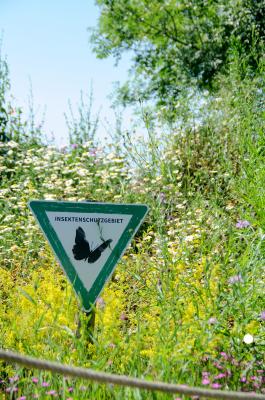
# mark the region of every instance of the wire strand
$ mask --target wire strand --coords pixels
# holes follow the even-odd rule
[[[41,370],[45,370],[77,378],[86,379],[102,383],[119,385],[148,390],[155,390],[170,393],[176,393],[188,395],[196,395],[214,399],[222,399],[235,400],[239,399],[246,400],[265,400],[265,395],[260,394],[229,391],[225,391],[205,389],[201,388],[162,382],[158,381],[148,381],[143,379],[135,378],[123,375],[112,374],[94,370],[71,366],[45,360],[41,360],[9,351],[0,349],[0,359],[1,359],[7,362],[19,364],[28,368],[32,368]]]

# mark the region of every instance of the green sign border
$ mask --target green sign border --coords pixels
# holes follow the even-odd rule
[[[72,284],[77,295],[81,300],[85,310],[89,310],[96,300],[119,260],[125,251],[128,245],[140,226],[149,209],[148,206],[140,204],[117,204],[89,202],[71,202],[57,201],[33,200],[29,202],[29,206],[36,218],[43,232],[51,246],[60,264],[68,278]],[[61,243],[46,214],[48,211],[61,212],[88,213],[121,214],[129,214],[133,216],[116,245],[89,291],[84,286],[77,274],[75,269],[71,261],[65,251]]]

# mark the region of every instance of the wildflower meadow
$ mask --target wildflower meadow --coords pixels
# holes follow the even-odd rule
[[[0,347],[35,357],[107,372],[142,378],[222,390],[265,393],[265,303],[264,288],[265,266],[265,203],[264,68],[260,66],[258,77],[239,75],[236,62],[226,77],[219,76],[218,90],[213,96],[209,91],[197,106],[198,119],[194,120],[194,106],[189,108],[183,98],[180,108],[181,117],[178,124],[157,126],[152,123],[152,114],[145,113],[143,120],[143,135],[136,138],[135,132],[115,132],[112,142],[101,143],[92,130],[77,121],[72,132],[70,123],[70,145],[60,148],[46,142],[42,126],[23,119],[23,111],[6,102],[7,121],[1,127],[7,139],[0,142],[0,301]],[[35,199],[145,204],[149,206],[149,214],[117,266],[114,273],[95,304],[95,325],[92,337],[88,340],[86,331],[88,322],[71,287],[29,209],[28,202]],[[123,387],[98,384],[16,366],[0,360],[0,397],[7,400],[52,399],[76,400],[89,399],[191,399],[186,397]]]

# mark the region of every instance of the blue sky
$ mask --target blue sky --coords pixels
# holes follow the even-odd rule
[[[113,59],[99,60],[91,50],[87,28],[96,25],[99,14],[99,10],[95,5],[93,0],[47,0],[43,1],[29,0],[0,0],[0,31],[3,37],[2,53],[7,56],[10,72],[12,94],[16,97],[17,104],[27,110],[31,81],[37,118],[41,119],[46,106],[45,130],[49,135],[52,131],[58,144],[63,144],[67,142],[67,131],[63,114],[68,110],[68,100],[70,100],[74,108],[78,103],[81,90],[88,94],[92,81],[94,98],[93,108],[96,113],[101,106],[101,122],[107,120],[114,125],[114,114],[110,107],[112,103],[106,98],[113,91],[113,81],[125,81],[129,67],[129,56],[121,61],[117,68]],[[99,131],[99,137],[107,136],[106,123],[101,123]]]

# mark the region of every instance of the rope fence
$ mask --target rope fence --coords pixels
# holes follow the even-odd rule
[[[261,394],[230,391],[224,391],[209,389],[205,389],[197,387],[190,387],[183,385],[173,384],[156,381],[148,381],[143,379],[135,378],[123,375],[112,374],[79,367],[75,367],[58,363],[34,358],[9,351],[0,349],[0,359],[10,363],[22,365],[28,368],[32,368],[40,370],[44,370],[60,374],[66,376],[85,379],[101,383],[118,385],[147,390],[158,391],[168,393],[196,396],[212,399],[222,399],[235,400],[239,399],[246,400],[265,400],[265,395]]]

